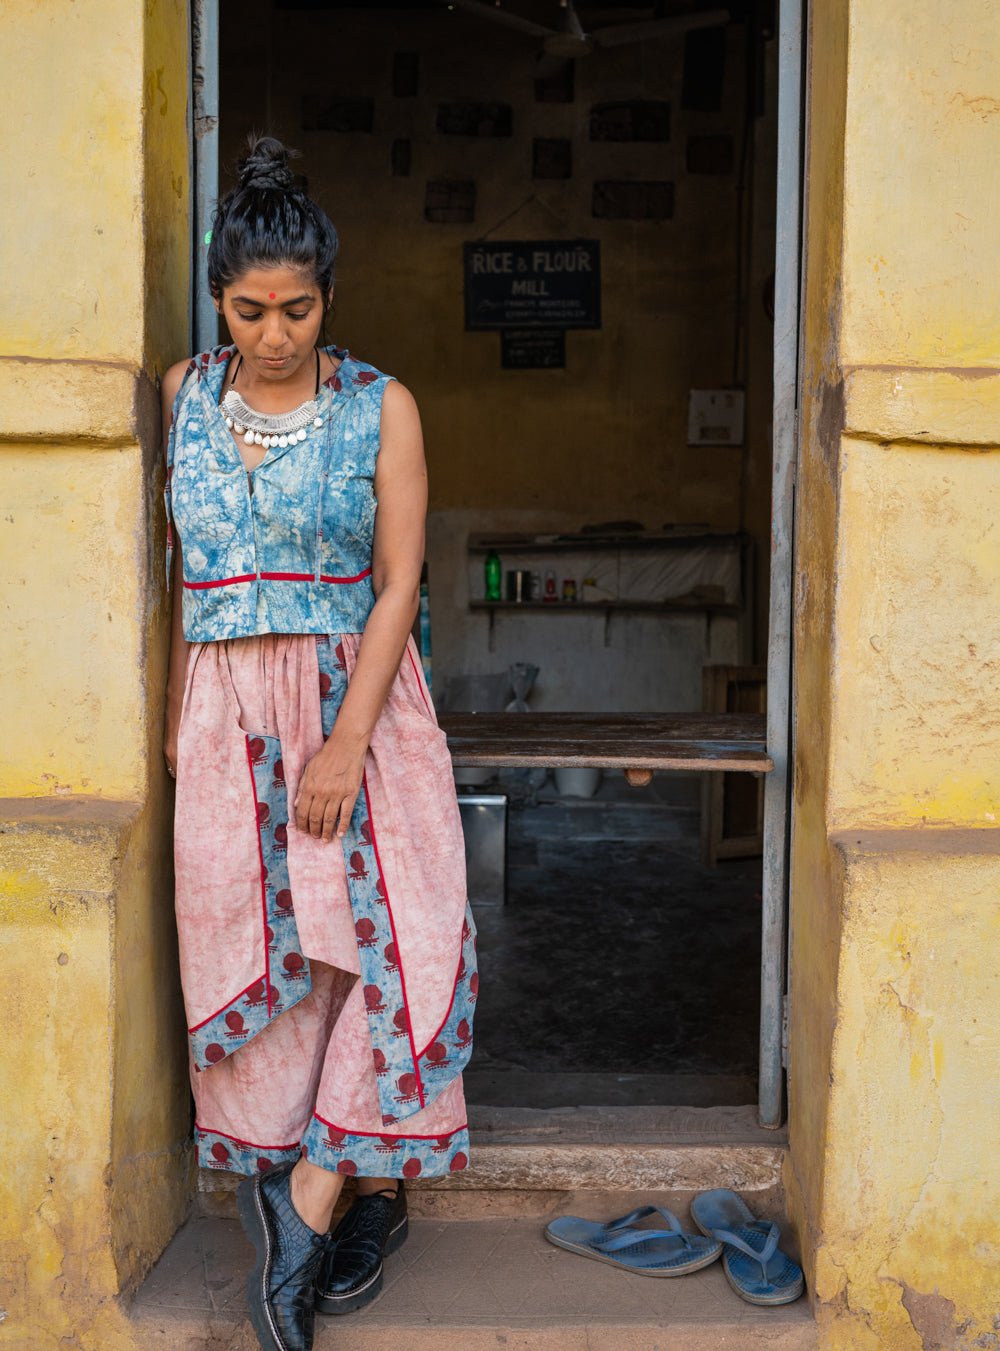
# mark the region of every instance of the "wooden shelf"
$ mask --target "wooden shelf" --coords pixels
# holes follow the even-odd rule
[[[656,613],[687,613],[738,616],[741,608],[735,603],[677,599],[663,602],[618,600],[593,602],[543,602],[530,601],[524,602],[473,600],[468,605],[472,611],[495,613],[499,611],[556,614],[567,614],[583,612],[609,614],[613,612]]]
[[[494,550],[499,552],[540,554],[564,552],[606,551],[624,549],[650,549],[698,544],[712,546],[730,545],[743,539],[743,535],[731,532],[719,532],[694,529],[689,531],[653,532],[630,532],[604,535],[592,534],[541,532],[537,535],[517,534],[471,535],[467,547],[469,554],[484,554]]]
[[[766,773],[774,767],[765,747],[765,717],[757,714],[526,713],[443,713],[438,721],[445,732],[455,767],[557,767],[588,766],[605,768]]]

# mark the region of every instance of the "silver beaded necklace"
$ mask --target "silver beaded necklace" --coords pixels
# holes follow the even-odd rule
[[[266,414],[252,408],[235,389],[235,381],[242,364],[241,353],[233,377],[233,384],[221,401],[227,427],[238,435],[242,435],[246,445],[256,444],[265,448],[278,447],[283,448],[307,438],[310,426],[318,429],[324,422],[319,414],[320,353],[316,348],[316,390],[314,396],[289,412],[276,414]]]

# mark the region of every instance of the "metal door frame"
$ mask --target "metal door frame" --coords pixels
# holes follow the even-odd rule
[[[765,779],[762,906],[761,991],[758,1112],[761,1126],[779,1128],[784,1114],[784,1068],[787,1058],[787,964],[793,748],[792,740],[793,686],[793,605],[795,488],[798,453],[798,424],[802,253],[804,109],[803,58],[805,47],[805,0],[780,0],[778,32],[779,47],[776,224],[772,491],[769,631],[767,657],[767,748],[775,766]]]
[[[215,346],[218,340],[218,316],[210,293],[205,282],[209,236],[219,181],[219,108],[220,86],[219,53],[219,0],[191,0],[191,63],[193,222],[192,257],[192,321],[193,353],[203,352]]]

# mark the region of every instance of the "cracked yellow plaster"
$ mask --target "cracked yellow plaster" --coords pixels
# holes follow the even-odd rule
[[[0,265],[7,280],[0,357],[0,480],[5,638],[0,677],[18,700],[5,725],[0,810],[0,933],[4,971],[5,1082],[0,1189],[0,1345],[23,1351],[139,1351],[119,1300],[141,1279],[179,1222],[191,1195],[189,1099],[171,907],[169,791],[160,756],[166,608],[162,599],[161,452],[156,372],[186,350],[188,281],[187,6],[180,0],[100,0],[99,5],[10,0],[0,7],[0,48],[5,54],[4,113],[9,145],[2,167],[8,199],[17,203],[0,237]]]

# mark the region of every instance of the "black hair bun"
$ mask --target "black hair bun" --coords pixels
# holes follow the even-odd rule
[[[238,186],[220,198],[214,211],[207,260],[208,281],[212,295],[219,299],[225,289],[250,268],[297,267],[308,271],[325,298],[333,286],[334,264],[339,244],[336,229],[323,209],[309,197],[307,181],[291,172],[290,161],[298,155],[273,136],[251,137],[239,168]]]
[[[294,153],[274,137],[262,136],[251,140],[246,156],[239,163],[239,189],[244,190],[270,190],[288,193],[297,190],[296,180],[290,168],[290,159]]]

